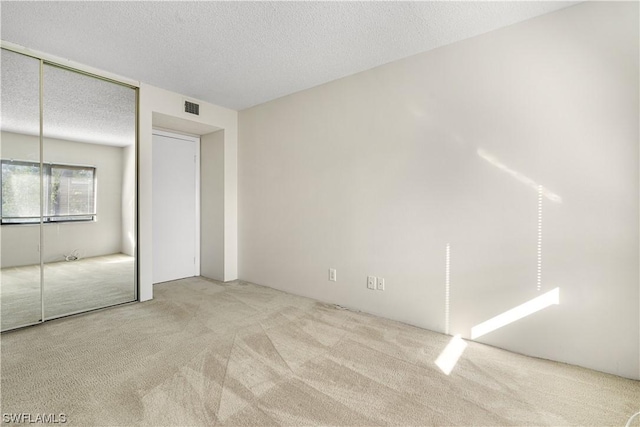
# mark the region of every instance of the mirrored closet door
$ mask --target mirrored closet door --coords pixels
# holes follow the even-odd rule
[[[42,298],[40,258],[41,182],[40,171],[40,60],[2,49],[0,54],[1,114],[0,154],[2,171],[1,221],[0,236],[1,243],[0,262],[0,310],[2,331],[42,321]]]
[[[2,225],[1,318],[3,331],[68,315],[133,301],[137,298],[135,263],[136,149],[136,89],[51,64],[13,52],[2,50],[2,138],[0,148],[2,160]],[[30,94],[35,100],[35,108],[26,115],[26,83],[32,86]],[[15,93],[6,93],[5,88],[16,87]],[[27,116],[34,125],[21,124]],[[25,78],[27,71],[36,77]],[[24,68],[27,63],[31,64],[31,70]]]

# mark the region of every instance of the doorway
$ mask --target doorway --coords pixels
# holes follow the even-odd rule
[[[154,129],[152,144],[153,184],[152,188],[153,206],[152,216],[153,240],[153,272],[152,279],[154,284],[200,275],[200,239],[199,198],[200,172],[199,167],[200,137],[175,133]]]

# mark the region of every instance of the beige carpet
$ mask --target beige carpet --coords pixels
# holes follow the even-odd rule
[[[71,262],[58,262],[46,264],[44,268],[44,280],[45,318],[51,318],[82,311],[133,301],[135,296],[134,258],[123,254],[114,254],[103,256],[86,258]],[[40,265],[26,266],[4,268],[0,270],[0,285],[1,329],[5,330],[37,322],[41,317],[40,280]]]
[[[2,413],[66,413],[69,425],[89,426],[96,425],[202,426],[223,425],[345,425],[566,425],[621,426],[640,407],[640,383],[590,370],[524,356],[471,342],[449,377],[445,375],[433,364],[451,337],[369,315],[343,310],[307,299],[247,283],[224,284],[196,278],[155,285],[155,300],[64,319],[1,335]]]

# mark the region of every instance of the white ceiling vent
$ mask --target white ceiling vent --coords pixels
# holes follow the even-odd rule
[[[199,104],[198,104],[185,100],[185,107],[184,111],[187,113],[193,114],[195,115],[199,115]]]

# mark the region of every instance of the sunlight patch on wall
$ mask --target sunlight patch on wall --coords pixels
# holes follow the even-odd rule
[[[540,184],[538,187],[538,209],[537,232],[537,276],[536,281],[537,285],[536,289],[540,291],[542,287],[542,226],[543,224],[542,219],[543,197],[543,188]]]
[[[550,306],[559,304],[559,287],[552,290],[531,300],[490,319],[475,326],[471,330],[471,338],[475,339],[480,337],[530,315]]]
[[[445,263],[445,334],[449,335],[450,323],[450,245],[448,242],[446,246]]]

